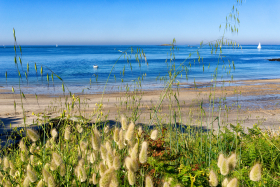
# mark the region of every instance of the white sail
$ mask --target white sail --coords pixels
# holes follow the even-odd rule
[[[257,48],[260,49],[261,49],[261,44],[260,42]]]

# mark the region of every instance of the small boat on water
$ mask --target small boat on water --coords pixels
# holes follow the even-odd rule
[[[57,43],[56,46],[57,47],[58,47]]]
[[[261,49],[261,44],[260,42],[257,48],[257,49]]]
[[[97,69],[98,67],[98,65],[92,65],[94,66],[92,67]]]

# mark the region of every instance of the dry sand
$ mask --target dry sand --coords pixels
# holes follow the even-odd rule
[[[220,119],[213,122],[213,128],[217,129],[219,121],[221,126],[240,123],[245,127],[252,127],[254,123],[260,124],[262,128],[279,129],[279,125],[280,79],[273,79],[271,80],[257,80],[233,81],[231,85],[225,81],[224,86],[214,88],[210,86],[212,84],[196,84],[197,88],[189,84],[183,84],[179,85],[179,91],[177,95],[180,105],[181,118],[177,117],[176,122],[182,121],[183,124],[195,126],[200,124],[202,117],[202,125],[209,128],[213,120],[220,115]],[[48,117],[55,117],[60,115],[65,106],[66,97],[62,95],[38,95],[38,99],[33,95],[25,95],[26,99],[21,100],[20,94],[5,93],[10,91],[0,89],[0,120],[3,121],[5,126],[23,126],[23,113],[27,118],[26,124],[31,124],[38,118],[31,113],[44,115]],[[157,115],[151,123],[150,118],[153,118],[153,111],[157,107],[160,100],[160,96],[164,93],[163,90],[145,91],[134,98],[141,103],[138,107],[140,116],[137,122],[147,124],[168,123],[170,119],[170,103],[168,97],[164,99]],[[135,107],[125,108],[125,101],[130,105],[133,94],[129,94],[131,97],[126,97],[126,93],[113,93],[105,94],[103,98],[103,112],[104,116],[108,114],[107,119],[118,120],[121,113],[129,116]],[[95,108],[97,109],[96,103],[99,103],[102,97],[102,94],[82,95],[74,95],[79,96],[81,102],[79,111],[78,102],[76,102],[75,109],[72,114],[90,117],[92,122],[96,121],[96,116],[91,116]],[[172,117],[175,111],[179,115],[176,99],[172,96]],[[215,97],[214,110],[209,105],[209,96],[211,93],[211,98]],[[68,96],[67,104],[73,100]],[[16,103],[16,112],[14,109],[14,100]],[[177,91],[174,88],[173,95]],[[23,103],[24,112],[21,108]],[[201,116],[202,111],[206,112]],[[219,103],[221,108],[219,113]],[[200,109],[201,103],[203,110]],[[172,118],[173,123],[175,118]]]

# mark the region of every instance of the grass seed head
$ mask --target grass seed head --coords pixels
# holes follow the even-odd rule
[[[95,128],[92,136],[92,146],[94,150],[98,151],[100,148],[101,140],[100,139],[100,135],[99,131]]]
[[[114,157],[113,166],[115,170],[119,170],[121,166],[121,164],[120,159],[118,155],[117,155]]]
[[[254,165],[250,172],[250,175],[249,176],[251,181],[256,181],[254,182],[261,180],[261,165],[258,163]]]
[[[32,153],[33,154],[36,149],[36,145],[37,144],[33,143],[30,148],[29,150],[31,154]]]
[[[37,183],[37,186],[35,187],[44,187],[44,183],[42,179]]]
[[[217,164],[220,169],[222,162],[225,158],[223,154],[221,153],[220,152],[218,159],[218,163]]]
[[[61,164],[59,170],[60,168],[60,176],[63,176],[61,177],[65,176],[66,172],[65,164]]]
[[[137,161],[133,159],[130,157],[126,157],[125,160],[125,164],[127,169],[132,171],[135,172],[139,169],[139,167]]]
[[[43,169],[42,172],[43,178],[46,183],[48,183],[48,178],[51,176],[49,172],[45,169]]]
[[[158,136],[158,130],[153,130],[151,133],[151,139],[153,140],[157,140]]]
[[[114,173],[114,169],[113,168],[109,168],[109,169],[105,171],[103,175],[102,175],[100,180],[99,182],[99,186],[102,187],[109,187],[112,177],[111,178],[113,171]]]
[[[227,185],[227,187],[237,187],[238,186],[238,182],[237,178],[232,178],[234,179],[231,179]]]
[[[153,182],[151,177],[150,176],[146,176],[145,182],[145,186],[148,187],[153,187]]]
[[[133,148],[130,155],[132,159],[137,160],[138,158],[138,143],[136,143]]]
[[[105,146],[103,145],[101,145],[100,150],[101,154],[101,158],[104,160],[106,160],[107,154],[107,150]]]
[[[168,182],[164,182],[163,187],[170,187],[170,184]]]
[[[54,127],[51,131],[51,135],[53,139],[56,139],[58,137],[58,133],[56,129]]]
[[[56,185],[55,181],[52,175],[50,175],[48,179],[48,187],[55,187]]]
[[[9,170],[10,164],[8,158],[9,157],[4,157],[4,170],[5,172],[8,168]]]
[[[127,126],[128,128],[127,123],[127,119],[123,116],[121,116],[121,122],[122,128],[124,131],[127,130]]]
[[[78,132],[78,133],[82,133],[83,131],[83,126],[82,128],[81,124],[77,124],[76,127],[76,128]]]
[[[147,154],[148,144],[145,140],[142,144],[141,150],[139,156],[139,162],[143,164],[147,162]]]
[[[55,161],[54,160],[53,158],[50,164],[50,169],[51,171],[55,171],[57,168],[58,167]]]
[[[134,133],[134,128],[135,126],[133,122],[132,121],[129,125],[125,135],[125,139],[128,141],[131,141],[133,137]]]
[[[27,170],[27,176],[32,183],[35,183],[33,182],[37,181],[37,177],[36,173],[31,170]]]
[[[106,166],[102,163],[104,162],[100,162],[99,167],[99,173],[102,177],[105,172],[106,170]]]
[[[88,146],[88,142],[86,141],[81,141],[80,144],[81,151],[84,152],[87,150]]]
[[[44,183],[42,179],[37,183],[37,186],[35,187],[44,187]]]
[[[87,178],[86,172],[84,168],[85,167],[79,166],[78,167],[78,177],[80,181],[81,182],[85,182]]]
[[[25,144],[23,139],[21,139],[19,145],[19,146],[21,150],[21,151],[26,152],[28,152],[27,146]]]
[[[23,187],[29,187],[30,186],[30,182],[29,177],[25,177],[24,181],[23,182]]]
[[[222,183],[222,187],[227,187],[228,183],[229,183],[228,178],[225,178]]]
[[[112,174],[110,183],[109,187],[119,187],[119,184],[116,172],[113,171]]]
[[[128,180],[130,185],[134,185],[136,181],[135,177],[135,173],[133,171],[129,170],[128,173]]]
[[[52,157],[53,155],[53,159],[56,165],[59,166],[63,163],[63,161],[61,157],[58,153],[54,152],[53,151]]]
[[[93,173],[92,178],[92,182],[94,185],[98,184],[98,179],[97,181],[96,173]]]
[[[220,171],[223,176],[224,174],[224,176],[228,174],[229,172],[229,166],[228,162],[226,158],[224,158],[221,163]]]
[[[119,138],[118,145],[120,150],[124,148],[125,147],[124,142],[124,131],[121,129],[119,132]]]
[[[27,129],[26,134],[27,132],[27,137],[33,141],[34,142],[36,142],[39,138],[38,132],[34,130],[30,129]]]
[[[141,125],[138,129],[138,136],[141,137],[143,132]]]
[[[119,128],[116,127],[114,131],[114,141],[117,143],[119,140]]]
[[[112,152],[111,151],[107,151],[107,155],[106,160],[107,166],[110,167],[108,168],[113,167],[114,157]]]
[[[71,128],[72,127],[68,126],[65,128],[64,139],[66,140],[70,140],[71,132]]]
[[[210,171],[209,180],[209,185],[212,187],[216,187],[218,184],[218,178],[216,174],[213,170]]]
[[[231,171],[235,169],[237,160],[237,157],[235,153],[231,154],[231,156],[226,160],[228,160],[229,168]]]

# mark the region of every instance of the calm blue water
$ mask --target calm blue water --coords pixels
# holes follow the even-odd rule
[[[18,65],[22,78],[19,82],[18,71],[14,62],[14,58],[15,54],[13,46],[1,46],[0,51],[0,86],[10,90],[13,85],[17,92],[19,83],[24,93],[35,93],[39,94],[48,93],[62,93],[61,82],[55,75],[53,83],[51,77],[51,72],[48,68],[61,77],[71,92],[78,92],[93,93],[102,92],[110,72],[114,64],[116,64],[109,79],[106,91],[117,91],[124,88],[127,85],[134,85],[138,78],[144,75],[141,84],[144,89],[153,89],[162,88],[165,83],[158,78],[168,75],[168,71],[170,64],[165,63],[166,59],[170,62],[170,46],[138,46],[146,53],[148,65],[143,58],[139,63],[135,60],[135,53],[131,54],[130,46],[29,46],[22,46],[22,67],[18,60]],[[185,63],[184,71],[179,74],[176,81],[193,84],[195,77],[195,82],[209,82],[214,78],[213,75],[217,72],[217,80],[235,80],[258,79],[266,79],[279,78],[280,62],[271,62],[266,59],[273,58],[280,58],[280,46],[271,45],[263,46],[261,50],[257,50],[257,45],[252,46],[242,46],[242,49],[232,49],[232,47],[222,46],[222,59],[218,59],[219,49],[217,54],[211,54],[210,47],[204,47],[199,50],[201,59],[199,64],[196,51],[199,46],[176,46],[180,49],[175,51],[175,63],[176,69],[188,57],[190,52],[195,52]],[[119,51],[127,51],[131,57],[130,64],[122,55],[125,54]],[[28,82],[25,77],[25,72],[27,72],[27,63],[29,63]],[[34,66],[35,61],[38,69],[37,75]],[[43,66],[43,77],[40,73],[41,66]],[[99,65],[98,69],[93,68],[94,64]],[[49,74],[50,83],[47,82],[47,74]],[[5,76],[6,70],[8,74],[7,82]],[[234,61],[235,71],[233,67],[232,61]],[[133,51],[137,51],[136,45]],[[124,76],[122,73],[125,68]],[[18,52],[18,58],[21,53]]]

